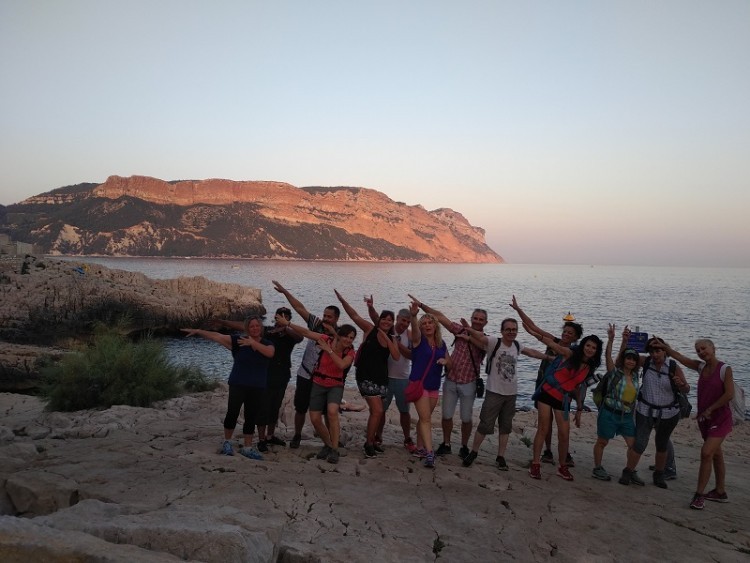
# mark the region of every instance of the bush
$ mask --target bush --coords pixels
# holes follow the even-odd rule
[[[135,343],[111,329],[100,328],[90,345],[79,351],[68,354],[56,364],[45,368],[42,372],[45,380],[43,391],[50,410],[71,411],[93,408],[107,408],[119,404],[144,407],[150,406],[154,402],[176,396],[184,390],[201,391],[213,388],[216,384],[207,380],[197,367],[177,367],[169,361],[163,344],[149,336]]]

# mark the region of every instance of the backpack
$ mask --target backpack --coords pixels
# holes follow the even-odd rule
[[[734,395],[729,404],[732,414],[733,424],[736,425],[743,423],[745,419],[746,405],[746,399],[744,390],[734,380]],[[723,383],[726,369],[727,365],[722,363],[720,370],[720,376]]]
[[[485,365],[485,372],[488,376],[490,374],[492,363],[501,343],[502,339],[498,338],[497,342],[490,355],[487,357]],[[516,348],[517,354],[520,354],[520,344],[515,339],[513,342]]]
[[[606,375],[600,379],[597,385],[594,389],[592,395],[593,400],[597,408],[601,409],[608,394],[610,389],[610,382],[612,382],[611,389],[616,389],[624,374],[622,370],[616,371],[610,378]],[[619,373],[619,377],[617,377],[616,373]],[[615,381],[616,376],[617,380]]]

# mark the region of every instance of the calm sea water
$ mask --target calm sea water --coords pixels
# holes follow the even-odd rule
[[[735,376],[746,391],[750,390],[750,269],[662,268],[652,267],[602,266],[350,263],[141,258],[85,258],[112,268],[142,272],[154,278],[202,275],[217,281],[237,283],[262,289],[263,304],[270,313],[287,302],[282,295],[273,290],[271,280],[278,280],[314,313],[320,315],[326,305],[338,303],[332,290],[336,287],[361,314],[366,314],[362,296],[373,294],[376,308],[397,309],[408,306],[407,292],[443,312],[451,319],[468,318],[475,307],[487,309],[490,318],[485,332],[498,335],[501,319],[516,316],[509,304],[514,293],[523,308],[539,326],[555,334],[561,330],[563,316],[570,312],[583,324],[585,334],[595,333],[605,340],[608,323],[616,323],[618,332],[625,324],[662,337],[678,350],[694,358],[693,343],[696,338],[707,337],[715,341],[719,358],[733,366]],[[231,354],[215,344],[197,339],[169,340],[169,352],[176,362],[196,365],[220,379],[227,378],[231,364]],[[519,361],[519,404],[530,406],[538,362],[523,356]],[[539,348],[539,343],[522,331],[518,337],[521,344]],[[294,372],[301,357],[302,346],[297,346],[293,362]],[[688,379],[694,386],[697,373],[687,372]],[[341,322],[350,322],[344,313]]]

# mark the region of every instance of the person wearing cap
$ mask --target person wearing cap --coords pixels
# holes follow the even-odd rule
[[[654,429],[656,451],[653,478],[654,485],[666,489],[665,469],[667,461],[669,440],[680,419],[680,412],[674,388],[684,393],[689,392],[690,387],[682,370],[673,359],[669,358],[667,353],[661,345],[663,340],[653,336],[646,344],[647,357],[640,357],[638,366],[642,368],[641,387],[637,399],[635,411],[636,437],[633,447],[628,449],[626,465],[618,482],[624,485],[635,484],[641,486],[645,484],[637,475],[636,467],[649,442],[650,434]],[[623,333],[623,338],[630,338],[630,330],[626,327]]]
[[[634,408],[639,386],[638,367],[640,358],[638,352],[631,348],[626,348],[628,338],[624,331],[621,349],[615,361],[612,357],[613,342],[615,335],[615,324],[610,324],[608,330],[608,339],[605,352],[607,371],[603,378],[605,389],[602,402],[597,419],[597,439],[593,447],[594,467],[592,477],[609,482],[611,477],[602,465],[603,451],[609,441],[617,435],[621,435],[630,449],[634,446],[635,438]]]

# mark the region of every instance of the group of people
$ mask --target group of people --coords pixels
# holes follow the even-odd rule
[[[185,333],[210,339],[230,349],[235,360],[229,378],[229,393],[221,454],[234,455],[231,439],[242,407],[244,415],[242,455],[259,461],[269,445],[286,446],[285,441],[275,435],[279,411],[291,374],[291,356],[294,345],[308,339],[295,380],[294,431],[289,447],[299,448],[307,413],[322,446],[315,457],[336,464],[340,456],[340,415],[345,378],[354,366],[356,383],[369,411],[362,452],[369,458],[383,452],[382,439],[386,412],[395,397],[405,448],[428,468],[435,468],[436,459],[452,452],[453,418],[458,407],[461,422],[459,455],[465,468],[474,464],[485,437],[499,431],[496,467],[507,472],[506,452],[518,395],[517,362],[519,355],[541,360],[534,397],[538,420],[529,475],[540,480],[542,463],[554,464],[551,442],[553,422],[557,427],[558,477],[571,482],[574,462],[569,452],[570,412],[574,402],[574,423],[579,427],[586,389],[595,384],[601,392],[592,476],[608,482],[612,478],[602,465],[603,451],[610,440],[620,434],[627,444],[626,462],[618,482],[624,485],[645,485],[635,470],[654,430],[656,451],[652,483],[666,489],[666,481],[677,476],[670,436],[680,418],[678,395],[691,389],[678,363],[698,372],[697,422],[704,440],[697,489],[689,506],[702,510],[705,500],[727,502],[722,442],[732,430],[731,402],[734,390],[731,368],[718,360],[713,342],[703,339],[694,343],[698,360],[686,357],[655,336],[646,342],[646,356],[627,346],[632,334],[626,325],[618,354],[612,357],[616,326],[609,324],[606,346],[594,333],[583,337],[583,326],[567,318],[559,338],[539,327],[512,297],[510,306],[519,315],[521,327],[544,346],[544,352],[518,344],[519,321],[511,317],[503,319],[498,337],[484,334],[488,312],[477,307],[468,320],[451,321],[441,312],[411,295],[408,308],[377,311],[371,296],[364,299],[368,314],[362,315],[335,289],[337,300],[354,324],[338,324],[341,310],[335,304],[325,307],[322,318],[314,315],[279,282],[273,281],[274,289],[283,295],[305,324],[292,323],[292,310],[283,306],[276,311],[273,327],[264,327],[261,318],[251,317],[243,323],[221,320],[213,327],[233,330],[229,335],[213,330],[183,329]],[[486,392],[472,441],[473,409],[484,363],[486,374]],[[442,442],[434,449],[432,437],[432,417],[442,392]],[[416,442],[411,435],[410,401],[417,414]],[[354,343],[359,328],[364,335],[356,351]],[[705,493],[713,470],[716,487]],[[455,338],[450,346],[443,338],[443,329]],[[607,373],[597,375],[604,354]],[[255,426],[258,430],[258,444],[254,445]]]

